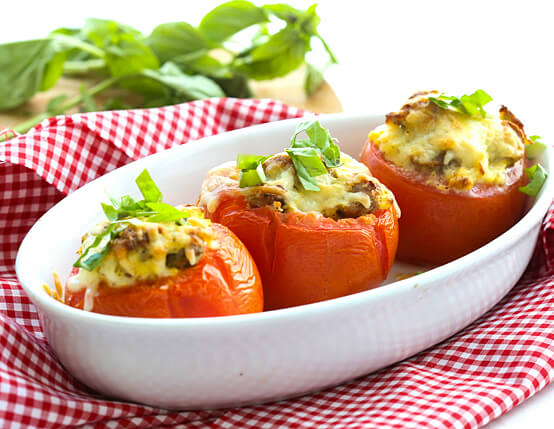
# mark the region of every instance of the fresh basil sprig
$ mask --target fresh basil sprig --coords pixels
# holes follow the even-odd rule
[[[92,272],[100,264],[111,248],[114,239],[129,226],[128,222],[134,218],[144,218],[149,222],[178,222],[189,217],[189,213],[180,210],[168,204],[162,202],[162,194],[146,169],[136,178],[136,183],[144,199],[138,201],[128,195],[124,195],[120,199],[110,198],[112,205],[101,203],[103,211],[110,222],[102,233],[98,234],[92,244],[85,249],[75,263],[73,267],[82,268]]]
[[[518,190],[530,196],[535,197],[537,196],[546,180],[548,174],[540,164],[536,164],[524,170],[529,180],[529,182],[526,186],[518,188],[520,189]]]
[[[469,95],[463,95],[459,98],[454,96],[447,96],[442,93],[437,97],[429,97],[429,100],[443,109],[452,110],[470,116],[474,116],[479,113],[482,118],[486,117],[486,112],[483,107],[491,101],[492,101],[492,97],[483,90],[479,89]]]
[[[301,184],[304,189],[310,191],[319,191],[320,189],[314,178],[328,173],[327,168],[340,166],[340,150],[331,136],[328,130],[321,126],[318,120],[311,119],[298,125],[291,139],[290,148],[285,149],[292,161]],[[256,186],[262,184],[266,179],[262,163],[270,157],[263,156],[239,154],[237,158],[237,166],[241,171],[239,181],[239,187]],[[308,139],[297,139],[301,133],[306,133]]]
[[[87,19],[82,29],[58,28],[45,38],[0,45],[0,111],[15,108],[30,99],[35,93],[51,88],[62,75],[80,76],[86,75],[100,82],[89,88],[83,87],[78,96],[49,105],[45,112],[13,127],[15,132],[24,133],[45,118],[61,114],[77,106],[83,111],[116,108],[141,108],[175,104],[197,99],[223,96],[244,98],[252,97],[249,79],[263,80],[284,76],[304,63],[314,39],[321,43],[328,56],[328,65],[336,63],[337,59],[317,30],[320,21],[315,4],[302,11],[286,4],[273,4],[257,6],[247,0],[233,0],[222,4],[206,14],[197,27],[184,22],[165,23],[156,27],[149,36],[133,28],[112,20],[98,19]],[[114,85],[141,96],[133,98],[133,105],[126,104],[115,98],[99,106],[95,104],[94,96]],[[322,69],[308,65],[305,87],[307,93],[314,91],[322,81]],[[244,29],[254,30],[251,40],[232,38]],[[224,60],[213,55],[214,49],[225,51],[229,56]]]

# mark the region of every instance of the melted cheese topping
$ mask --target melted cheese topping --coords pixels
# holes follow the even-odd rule
[[[393,204],[398,211],[393,194],[374,177],[370,173],[366,166],[356,161],[348,155],[341,153],[341,165],[334,168],[329,168],[329,174],[313,177],[321,191],[307,191],[300,185],[293,165],[288,155],[284,152],[275,155],[264,162],[264,169],[267,179],[262,185],[244,188],[238,186],[240,171],[234,162],[228,162],[210,171],[202,186],[200,205],[204,206],[212,214],[217,208],[221,198],[224,194],[239,194],[251,201],[257,198],[261,194],[274,196],[280,200],[273,206],[281,211],[292,212],[313,212],[321,214],[333,213],[338,209],[354,205],[373,211],[379,209],[387,209]],[[371,192],[356,188],[355,184],[370,184]]]
[[[401,167],[425,173],[438,182],[457,189],[469,189],[475,184],[504,184],[506,179],[506,169],[524,157],[525,136],[518,120],[513,121],[498,117],[472,117],[456,112],[441,108],[428,100],[428,95],[439,96],[434,92],[414,95],[400,112],[390,113],[385,124],[378,127],[369,134],[369,138],[378,146],[386,159]]]
[[[70,278],[67,285],[69,290],[75,292],[86,288],[85,307],[92,305],[92,297],[101,283],[114,289],[129,286],[139,281],[152,280],[177,274],[180,268],[168,263],[168,255],[180,255],[181,259],[186,258],[185,265],[190,266],[196,265],[207,245],[214,245],[210,229],[211,221],[204,219],[201,209],[186,207],[179,207],[191,214],[186,223],[178,224],[174,222],[166,223],[158,223],[148,222],[146,218],[136,218],[127,220],[128,227],[112,242],[110,250],[93,272],[80,268],[78,273]],[[93,243],[96,237],[108,227],[110,221],[105,221],[98,224],[83,237],[80,254]],[[88,254],[92,255],[94,250],[103,248],[102,243]]]

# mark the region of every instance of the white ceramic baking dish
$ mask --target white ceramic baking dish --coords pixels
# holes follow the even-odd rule
[[[137,194],[134,179],[144,168],[148,169],[169,203],[195,203],[204,176],[209,169],[242,153],[271,154],[285,148],[298,121],[294,119],[247,128],[211,137],[139,160],[99,178],[70,195],[45,214],[33,227],[24,240],[18,253],[16,267],[19,280],[36,306],[49,342],[63,364],[80,381],[109,396],[170,408],[206,408],[258,403],[297,395],[337,384],[383,367],[412,355],[450,336],[472,322],[499,301],[519,279],[531,257],[542,220],[552,200],[554,186],[551,174],[539,197],[521,221],[498,238],[476,251],[450,263],[401,281],[393,281],[397,273],[420,271],[418,267],[410,267],[396,263],[385,286],[365,292],[316,304],[258,314],[213,318],[164,320],[114,317],[80,311],[55,301],[41,288],[44,282],[51,282],[53,269],[65,279],[68,275],[83,233],[103,216],[98,202],[106,200],[105,189],[112,195]],[[368,131],[383,121],[383,116],[338,114],[319,117],[321,121],[339,139],[342,150],[357,157],[366,139]],[[552,172],[552,155],[546,152],[540,162]]]

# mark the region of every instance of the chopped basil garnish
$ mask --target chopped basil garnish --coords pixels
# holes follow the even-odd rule
[[[262,184],[266,179],[262,164],[270,156],[262,156],[246,154],[238,154],[236,161],[237,167],[241,169],[239,180],[239,187],[247,187],[256,186]]]
[[[146,203],[146,205],[152,212],[142,216],[147,216],[147,221],[156,223],[167,222],[176,222],[190,215],[186,212],[178,209],[168,204],[161,202],[153,202],[149,203]]]
[[[74,263],[74,267],[83,268],[89,271],[93,271],[97,267],[108,252],[111,247],[112,240],[128,226],[120,224],[111,223],[101,234],[97,235],[94,241],[81,255],[78,260]],[[100,250],[89,255],[92,249],[100,247]]]
[[[303,122],[298,125],[292,138],[290,147],[295,148],[310,147],[320,152],[320,154],[327,167],[336,167],[340,165],[340,150],[330,135],[329,131],[323,127],[321,125],[317,120],[312,119],[308,121]],[[305,131],[309,138],[301,140],[297,140],[298,135]]]
[[[310,147],[297,147],[295,148],[285,149],[292,161],[299,179],[305,190],[314,191],[319,191],[320,189],[313,177],[327,174],[327,170],[322,160],[318,151]]]
[[[162,202],[162,194],[152,179],[150,175],[146,169],[136,178],[136,183],[145,200],[148,202]]]
[[[545,144],[540,141],[541,137],[537,135],[528,136],[531,143],[526,144],[525,147],[526,155],[528,159],[534,159],[541,155],[546,148],[546,144]]]
[[[483,90],[479,89],[472,94],[468,95],[464,95],[459,98],[454,96],[446,96],[442,92],[437,98],[433,97],[429,97],[429,100],[440,107],[444,109],[456,111],[464,114],[468,116],[475,116],[478,112],[483,118],[486,117],[486,113],[483,107],[491,101],[492,101],[492,97]]]
[[[102,208],[106,216],[110,221],[107,227],[101,234],[97,235],[93,243],[84,250],[78,260],[74,263],[74,267],[81,268],[92,271],[97,267],[110,250],[114,239],[124,230],[128,227],[133,218],[144,217],[149,222],[179,222],[189,217],[189,213],[180,210],[168,204],[162,202],[162,193],[154,182],[146,169],[136,178],[136,183],[144,198],[138,201],[128,195],[124,195],[120,199],[110,198],[112,205],[101,203]],[[97,252],[92,250],[98,248]]]
[[[264,162],[270,156],[262,156],[246,154],[239,154],[236,161],[237,167],[242,170],[256,169],[259,164]]]
[[[520,189],[518,190],[530,196],[535,197],[537,196],[546,180],[548,174],[540,164],[536,164],[524,170],[526,174],[529,179],[529,183],[526,186],[518,188]]]
[[[292,161],[301,184],[305,190],[314,191],[320,191],[320,189],[313,177],[329,173],[326,167],[336,167],[340,165],[340,150],[328,131],[316,119],[311,119],[298,125],[291,139],[291,146],[286,150]],[[245,187],[261,185],[266,179],[262,164],[270,157],[264,156],[241,154],[236,159],[237,168],[241,169],[239,181],[239,187]],[[305,131],[308,139],[298,139],[299,135]]]

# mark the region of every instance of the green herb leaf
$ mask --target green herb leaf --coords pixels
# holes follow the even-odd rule
[[[42,79],[40,89],[40,91],[45,91],[53,87],[62,75],[64,71],[64,65],[68,56],[68,52],[55,43],[53,43],[53,48],[56,52],[54,55],[46,65]]]
[[[483,90],[479,89],[470,95],[464,95],[460,98],[452,96],[446,96],[442,94],[437,98],[433,97],[429,97],[429,100],[440,107],[444,109],[456,111],[464,114],[468,116],[475,116],[478,112],[483,118],[487,116],[483,107],[491,101],[492,101],[492,97]]]
[[[102,208],[107,218],[111,221],[119,220],[118,219],[118,210],[114,207],[104,203],[101,203]]]
[[[185,22],[175,22],[162,24],[156,27],[148,38],[146,42],[150,47],[162,63],[169,61],[175,61],[175,58],[195,52],[205,53],[209,48],[208,44],[201,32]]]
[[[299,30],[289,27],[283,29],[269,38],[267,42],[254,48],[249,54],[238,58],[234,63],[237,69],[245,73],[251,78],[259,80],[271,79],[285,75],[299,67],[304,61],[305,55],[310,49],[309,37],[305,37]]]
[[[221,97],[226,96],[221,89],[212,79],[199,75],[192,76],[184,73],[173,63],[167,62],[158,70],[143,70],[141,75],[161,85],[160,90],[165,91],[161,94],[172,98],[176,103],[198,99],[214,97]],[[135,89],[141,90],[143,88],[140,87]]]
[[[57,53],[53,41],[49,39],[39,39],[27,41],[11,43],[0,45],[0,110],[6,110],[17,106],[28,100],[36,93],[41,90],[47,66]],[[49,85],[51,77],[49,77],[47,82]]]
[[[136,183],[138,187],[146,202],[151,203],[157,203],[162,201],[162,194],[151,177],[148,171],[145,168],[136,179]]]
[[[127,34],[133,37],[142,37],[142,34],[137,30],[131,27],[112,20],[108,20],[95,18],[90,18],[86,20],[81,32],[83,36],[94,43],[97,47],[104,48],[118,42],[118,36]]]
[[[320,153],[316,149],[309,147],[298,147],[286,149],[292,161],[300,181],[305,190],[314,191],[319,191],[320,189],[316,181],[312,178],[320,175],[327,174],[327,170],[323,162],[320,157]]]
[[[148,217],[147,220],[149,222],[174,222],[190,216],[188,212],[180,210],[168,204],[161,202],[150,202],[145,205],[157,214]]]
[[[263,165],[260,163],[255,169],[245,170],[241,170],[239,178],[239,187],[244,188],[242,187],[247,187],[256,186],[261,184],[267,179],[263,170]]]
[[[546,180],[548,174],[540,164],[537,164],[525,169],[526,174],[529,179],[529,182],[526,186],[518,188],[520,189],[518,190],[530,196],[535,197],[537,196]]]
[[[547,147],[548,146],[540,141],[541,137],[537,135],[533,135],[528,137],[531,142],[525,145],[526,155],[528,159],[534,159],[540,156]]]
[[[291,148],[302,147],[310,147],[319,151],[327,167],[336,167],[340,165],[340,150],[333,140],[328,130],[321,126],[318,120],[312,119],[301,123],[297,127],[291,141]],[[309,138],[308,140],[297,140],[298,135],[303,132],[305,132]]]
[[[160,65],[158,59],[147,45],[137,37],[131,34],[122,34],[112,39],[111,45],[106,48],[106,63],[112,76],[116,77],[134,75],[144,70],[151,69],[158,69]]]
[[[268,156],[261,156],[249,154],[238,154],[236,161],[237,168],[244,170],[253,169],[257,169],[258,165],[262,163],[270,157]]]
[[[306,63],[306,76],[304,84],[304,89],[306,94],[310,95],[316,91],[320,86],[324,80],[322,71],[310,63]]]
[[[247,1],[239,0],[235,0],[223,4],[217,7],[204,16],[198,28],[201,34],[206,38],[217,43],[221,43],[231,36],[252,25],[269,21],[264,10]]]
[[[110,223],[104,232],[96,236],[94,241],[83,253],[74,264],[73,267],[82,268],[89,271],[93,271],[101,262],[110,250],[113,239],[127,227],[126,225]],[[89,253],[96,248],[100,249],[89,256]]]

